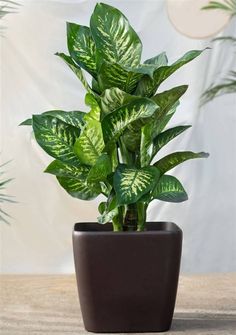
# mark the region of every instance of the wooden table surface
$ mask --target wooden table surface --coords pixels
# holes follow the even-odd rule
[[[1,275],[0,280],[0,335],[34,335],[38,334],[53,335],[64,335],[69,334],[74,335],[87,334],[83,327],[78,301],[75,277],[71,275],[41,275],[37,276],[19,275]],[[195,276],[181,276],[180,280],[175,313],[171,331],[165,334],[172,335],[236,335],[236,274],[217,274],[219,275]]]

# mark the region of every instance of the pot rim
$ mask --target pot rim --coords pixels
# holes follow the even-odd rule
[[[115,233],[112,229],[112,224],[110,223],[104,224],[100,224],[96,222],[81,222],[75,223],[73,230],[73,235],[78,235],[84,234],[92,235],[90,234],[99,235],[107,235],[111,236],[124,235],[126,236],[131,235],[151,235],[156,234],[160,235],[173,234],[182,234],[181,228],[173,222],[161,221],[153,222],[155,221],[150,221],[146,223],[147,230],[143,231],[117,231]]]

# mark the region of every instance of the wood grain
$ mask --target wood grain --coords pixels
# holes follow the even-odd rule
[[[38,276],[18,275],[1,275],[0,280],[0,335],[36,335],[40,334],[51,335],[64,335],[68,334],[79,335],[88,333],[84,330],[77,294],[75,277],[71,275],[42,275]],[[171,335],[236,335],[236,274],[217,274],[219,275],[197,276],[182,276],[180,280],[175,314],[172,329],[168,334]]]

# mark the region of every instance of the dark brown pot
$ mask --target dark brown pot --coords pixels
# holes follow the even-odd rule
[[[79,295],[83,319],[86,330],[93,332],[150,332],[167,331],[171,325],[175,303],[178,282],[182,241],[182,231],[176,224],[167,222],[147,223],[147,232],[112,232],[112,225],[100,225],[96,223],[77,223],[74,228],[73,237],[74,257]]]

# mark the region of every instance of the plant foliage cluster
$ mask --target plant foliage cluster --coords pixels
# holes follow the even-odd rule
[[[90,108],[90,112],[52,110],[39,115],[33,115],[31,119],[24,121],[24,125],[32,125],[36,140],[41,147],[55,159],[44,171],[55,175],[59,183],[71,196],[88,201],[102,194],[108,199],[99,205],[99,211],[101,215],[98,219],[100,223],[112,222],[114,231],[133,230],[141,231],[145,229],[146,211],[150,202],[155,199],[171,202],[181,202],[187,199],[186,191],[178,179],[168,174],[169,170],[189,159],[207,157],[207,153],[186,151],[175,152],[159,159],[155,159],[160,149],[191,126],[186,125],[165,129],[167,124],[174,114],[181,98],[187,89],[186,85],[175,87],[169,90],[157,93],[159,86],[174,72],[200,55],[202,51],[195,50],[188,52],[175,62],[170,64],[164,52],[141,63],[142,45],[141,40],[129,23],[126,17],[117,9],[99,2],[95,8],[90,21],[90,27],[67,22],[67,39],[69,54],[57,53],[81,81],[87,91],[85,102]],[[86,80],[83,70],[91,74],[91,84]]]

